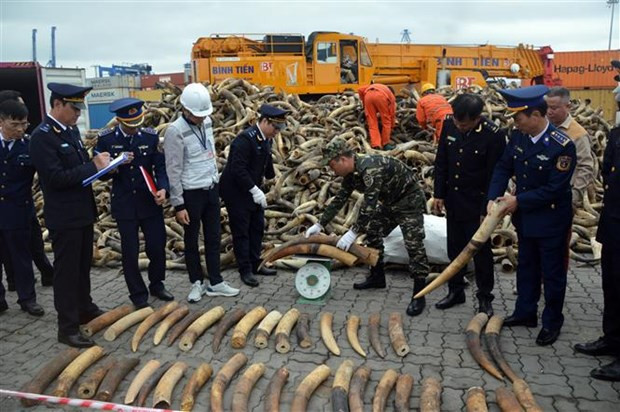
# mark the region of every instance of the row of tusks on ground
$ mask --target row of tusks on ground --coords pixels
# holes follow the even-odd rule
[[[190,314],[188,306],[172,301],[155,310],[150,307],[135,310],[132,305],[126,304],[109,311],[81,327],[82,333],[90,337],[107,327],[103,336],[106,341],[113,341],[132,326],[140,322],[131,340],[131,350],[136,353],[143,338],[151,328],[160,323],[153,335],[153,345],[159,345],[169,331],[167,342],[170,347],[180,337],[178,347],[185,352],[191,350],[199,337],[203,335],[211,326],[216,325],[211,346],[213,353],[219,352],[222,341],[228,331],[232,328],[231,348],[242,349],[246,346],[248,337],[252,329],[256,326],[254,346],[260,349],[268,347],[269,336],[275,335],[275,348],[278,353],[288,353],[291,348],[291,333],[295,325],[298,344],[302,348],[308,348],[314,345],[310,336],[310,315],[293,308],[283,314],[276,310],[269,312],[262,306],[258,306],[247,312],[243,309],[236,308],[226,312],[223,307],[218,306],[206,311],[199,310]],[[398,312],[390,313],[388,324],[388,332],[392,348],[398,356],[405,357],[410,351],[403,329],[402,317]],[[332,354],[339,356],[341,352],[333,333],[333,313],[323,312],[320,317],[320,335],[325,346]],[[374,313],[369,316],[368,325],[368,335],[371,346],[382,359],[387,355],[380,340],[381,313]],[[361,321],[359,316],[350,315],[347,320],[346,331],[347,338],[353,350],[365,358],[367,354],[360,344],[358,332]]]
[[[143,406],[152,391],[152,407],[170,409],[172,402],[172,395],[176,386],[190,368],[184,361],[167,362],[151,359],[141,368],[130,383],[124,399],[124,404]],[[80,375],[105,355],[105,350],[98,345],[81,352],[74,348],[68,349],[58,355],[42,368],[34,379],[22,389],[31,393],[42,393],[57,378],[53,396],[66,397]],[[103,401],[111,401],[120,383],[139,363],[138,358],[108,358],[96,367],[78,387],[78,396],[85,399],[93,398]],[[363,395],[372,370],[363,364],[354,371],[354,362],[347,359],[341,363],[334,377],[331,393],[332,410],[340,412],[363,411]],[[395,369],[388,369],[383,375],[376,388],[372,404],[372,412],[383,412],[386,408],[389,395],[395,387],[394,411],[408,411],[414,380],[411,375],[398,373]],[[501,410],[507,412],[527,411],[542,412],[525,381],[518,379],[513,382],[513,391],[505,387],[496,388],[496,400]],[[228,409],[224,405],[224,394],[236,374],[246,365],[248,358],[244,353],[236,353],[222,367],[215,376],[211,387],[210,398],[211,411],[220,412]],[[254,363],[247,368],[238,381],[233,391],[231,411],[244,412],[249,410],[248,404],[252,390],[260,378],[265,374],[266,366],[262,363]],[[312,394],[331,374],[331,369],[324,364],[317,367],[305,376],[295,391],[290,410],[296,412],[306,411]],[[200,363],[187,382],[181,395],[180,410],[192,411],[199,392],[213,374],[213,367],[207,363]],[[283,366],[274,373],[266,389],[264,397],[264,412],[279,412],[281,394],[289,376],[289,370]],[[442,387],[436,378],[425,378],[422,383],[419,410],[425,412],[440,412]],[[483,388],[475,387],[467,391],[466,408],[468,412],[487,411],[486,397]],[[33,406],[37,401],[22,399],[23,406]]]

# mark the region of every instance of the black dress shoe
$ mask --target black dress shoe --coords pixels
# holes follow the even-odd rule
[[[537,317],[523,318],[517,318],[513,315],[512,315],[510,316],[509,316],[504,319],[503,326],[511,327],[512,326],[517,326],[536,327],[537,325]]]
[[[0,302],[0,313],[5,312],[7,309],[8,311],[8,305],[6,301],[7,300],[3,300],[1,301]]]
[[[601,367],[595,369],[590,372],[590,374],[593,378],[603,380],[616,382],[620,381],[620,359],[616,359],[616,360],[608,364]]]
[[[35,316],[39,317],[44,315],[44,309],[35,301],[28,301],[30,302],[25,302],[20,304],[21,309],[26,312],[33,316]]]
[[[268,268],[263,266],[263,267],[254,272],[254,274],[258,275],[267,276],[274,276],[277,274],[277,270],[272,268]]]
[[[58,342],[68,345],[72,347],[81,348],[86,348],[94,346],[95,342],[91,339],[87,337],[85,337],[79,333],[69,335],[61,334],[59,331],[58,336]]]
[[[620,351],[605,341],[603,337],[601,337],[595,341],[579,344],[574,345],[575,351],[588,355],[592,356],[613,355],[620,356]]]
[[[553,344],[556,341],[560,334],[560,329],[555,330],[545,329],[547,328],[542,328],[538,335],[536,340],[536,344],[540,346],[545,346]]]
[[[98,308],[94,311],[83,314],[80,315],[80,324],[85,324],[106,313],[106,312]]]
[[[142,309],[147,307],[150,306],[148,302],[143,302],[141,303],[135,303],[133,304],[136,311],[137,310]]]
[[[416,299],[412,299],[406,310],[407,315],[412,316],[416,316],[420,314],[421,314],[425,307],[425,297],[423,297]]]
[[[353,287],[357,290],[374,289],[381,289],[386,287],[385,277],[368,276],[363,282],[354,283]]]
[[[491,300],[486,298],[480,298],[479,301],[478,313],[485,313],[487,314],[489,318],[493,316],[493,310],[491,302]]]
[[[455,292],[450,291],[446,297],[435,304],[435,307],[439,309],[447,309],[459,304],[465,303],[466,299],[465,294],[461,289],[461,291]]]
[[[150,292],[152,296],[154,296],[164,301],[170,301],[174,300],[174,296],[168,291],[164,288],[162,287],[161,289],[152,291]]]
[[[254,276],[253,274],[249,273],[245,274],[241,274],[241,278],[242,282],[251,287],[255,287],[259,286],[259,282],[258,281]]]

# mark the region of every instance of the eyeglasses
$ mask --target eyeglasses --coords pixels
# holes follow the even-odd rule
[[[26,129],[29,127],[30,123],[26,121],[19,122],[17,121],[8,121],[7,124],[12,128],[16,128],[14,129],[21,128]]]

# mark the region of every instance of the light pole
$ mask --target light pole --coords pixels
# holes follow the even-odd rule
[[[613,27],[614,17],[615,5],[619,3],[620,0],[607,0],[607,4],[612,6],[611,7],[611,17],[610,28],[609,37],[608,50],[611,50]]]

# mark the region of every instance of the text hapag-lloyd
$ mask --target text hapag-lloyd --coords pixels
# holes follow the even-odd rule
[[[569,74],[574,73],[574,74],[595,73],[599,73],[603,74],[614,71],[613,66],[609,65],[589,64],[587,65],[572,66],[556,65],[554,67],[554,73],[558,73]]]

